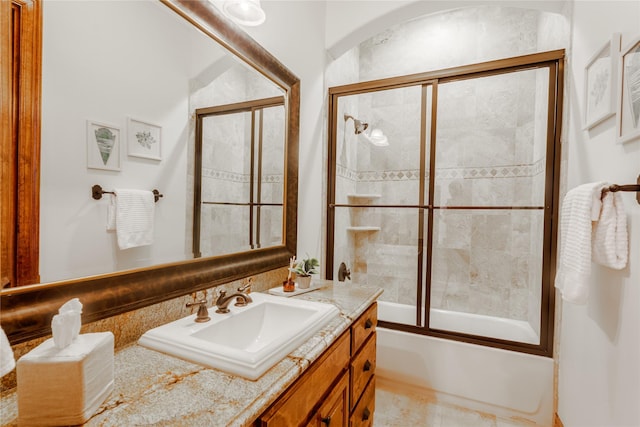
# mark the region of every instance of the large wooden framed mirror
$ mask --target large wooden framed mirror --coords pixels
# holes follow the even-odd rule
[[[65,301],[76,296],[83,302],[83,322],[88,323],[241,278],[286,266],[290,257],[296,253],[297,221],[299,95],[299,79],[281,63],[241,29],[225,18],[217,8],[206,1],[174,0],[160,0],[154,6],[170,18],[213,41],[233,56],[231,62],[244,64],[249,71],[267,82],[283,101],[284,118],[282,126],[283,142],[281,168],[281,200],[280,204],[281,230],[273,233],[278,238],[265,247],[206,253],[194,260],[191,252],[192,226],[187,219],[180,228],[187,238],[181,240],[178,251],[183,257],[153,259],[166,261],[152,263],[148,265],[114,261],[122,269],[99,271],[89,270],[83,271],[73,270],[59,278],[44,271],[42,283],[4,289],[0,293],[0,321],[10,340],[14,344],[49,334],[51,318]],[[164,151],[161,162],[168,163],[167,173],[159,174],[157,185],[166,196],[157,205],[166,215],[173,209],[185,218],[191,218],[193,207],[188,189],[183,196],[190,201],[186,206],[176,205],[180,200],[170,186],[192,187],[193,149],[181,147],[187,155],[183,156],[186,164],[178,166],[188,172],[184,179],[177,180],[169,173],[176,170],[172,155],[176,150]],[[51,185],[50,180],[43,179],[40,191],[41,241],[46,241],[48,222],[57,214],[44,203],[48,198],[62,198],[66,192],[85,193],[80,210],[91,211],[98,217],[106,206],[107,200],[97,202],[89,200],[90,185],[83,182],[81,188],[71,190]],[[121,171],[90,171],[86,174],[95,184],[124,186],[144,181],[117,181],[126,174]],[[127,158],[126,138],[122,138],[120,159],[140,167],[139,176],[148,176],[147,170],[159,169],[157,160]],[[202,89],[203,78],[221,74],[220,70],[229,64],[230,59],[220,59],[199,71],[195,85]],[[43,155],[52,158],[51,141],[67,137],[57,133],[45,122],[42,133]],[[173,132],[190,143],[195,124],[195,114],[184,121],[189,123]],[[128,99],[129,108],[121,119],[148,117],[133,108],[135,99]],[[96,102],[100,103],[101,94],[119,91],[121,86],[99,87],[94,85]],[[110,72],[123,78],[134,73],[125,66]],[[92,52],[89,48],[86,53],[99,56],[120,55],[120,50]],[[47,61],[43,77],[44,86],[43,103],[47,103],[46,79],[52,78],[45,70],[52,64]],[[44,266],[53,258],[40,250],[41,274]],[[149,61],[155,61],[159,51],[148,52],[138,51]],[[103,245],[96,247],[94,259],[107,259],[99,250],[105,249]],[[171,137],[171,130],[166,124],[163,128],[163,140]],[[2,109],[3,128],[12,119]],[[167,50],[175,39],[167,31]],[[91,254],[91,250],[80,246],[74,250]],[[45,48],[49,42],[46,30],[42,38]],[[127,127],[122,123],[119,130],[124,137]],[[136,85],[144,87],[145,79],[138,78]],[[70,181],[81,181],[70,174],[66,179]],[[85,233],[78,232],[76,238],[82,240]],[[3,97],[8,83],[3,79]],[[105,20],[106,35],[109,31],[109,21]],[[66,261],[63,249],[59,262]],[[94,113],[88,119],[100,120]],[[37,117],[32,126],[41,125]],[[73,2],[72,7],[87,7]],[[72,108],[57,108],[61,113]],[[91,261],[87,260],[77,265],[88,265]],[[158,90],[148,90],[153,96]],[[138,5],[151,1],[130,3]],[[56,90],[65,91],[58,84]]]

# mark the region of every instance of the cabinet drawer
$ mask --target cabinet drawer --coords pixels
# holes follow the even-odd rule
[[[298,381],[261,416],[255,425],[266,426],[299,426],[307,420],[312,410],[331,386],[334,381],[345,371],[349,363],[349,334],[345,332],[330,348],[324,355],[320,357]]]
[[[361,395],[369,381],[374,374],[376,366],[376,334],[372,334],[359,352],[352,360],[350,367],[351,380],[350,401],[350,408],[353,409],[358,401]]]
[[[349,419],[348,396],[349,379],[346,371],[335,386],[333,386],[329,394],[323,398],[323,402],[306,427],[348,427]]]
[[[377,303],[375,303],[360,316],[353,324],[351,328],[351,353],[353,356],[370,335],[375,331],[377,323]]]
[[[373,419],[375,408],[375,376],[373,376],[367,386],[361,398],[353,412],[350,418],[350,427],[369,427],[373,425]]]

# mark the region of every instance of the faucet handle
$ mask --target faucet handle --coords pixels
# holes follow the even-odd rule
[[[186,306],[187,308],[198,305],[205,305],[205,307],[207,302],[205,298],[201,299],[201,300],[188,303],[186,303]]]
[[[252,283],[250,282],[246,284],[246,285],[238,287],[236,291],[243,292],[247,291],[247,294],[251,292],[251,289]]]
[[[206,322],[210,320],[207,307],[207,302],[205,298],[201,300],[189,303],[186,303],[186,307],[198,306],[197,316],[196,314],[195,322],[201,323],[202,322]]]

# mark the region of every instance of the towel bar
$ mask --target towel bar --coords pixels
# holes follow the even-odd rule
[[[607,192],[616,192],[620,191],[629,192],[636,192],[636,199],[639,205],[640,203],[640,174],[637,179],[637,184],[623,185],[612,184],[608,187],[602,189],[602,195]]]
[[[97,200],[101,199],[103,194],[116,194],[112,191],[104,191],[100,185],[93,185],[92,188],[92,198],[96,200]],[[162,195],[157,189],[152,190],[154,197],[155,202],[158,202],[159,199],[163,197],[163,193]]]

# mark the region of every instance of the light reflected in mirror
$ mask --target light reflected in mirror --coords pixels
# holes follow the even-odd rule
[[[193,258],[193,246],[195,109],[211,106],[284,95],[284,90],[231,55],[213,40],[160,2],[150,1],[123,2],[93,1],[89,2],[45,2],[43,6],[43,29],[40,273],[43,282],[103,274],[185,260]],[[91,198],[91,187],[96,184],[109,191],[115,188],[158,189],[165,196],[156,204],[154,241],[152,245],[124,250],[118,250],[115,233],[106,229],[107,211],[111,195],[96,201]],[[103,123],[119,131],[119,146],[110,155],[119,155],[120,170],[87,168],[87,121]],[[160,128],[160,160],[129,155],[132,142],[127,137],[130,119],[153,124]],[[263,119],[279,137],[279,148],[271,148],[277,170],[269,171],[270,175],[280,175],[279,186],[268,190],[282,205],[284,159],[285,107],[280,107],[279,118]],[[207,148],[213,157],[225,158],[227,169],[219,168],[219,173],[234,173],[235,166],[246,167],[246,162],[236,165],[236,153],[251,153],[245,146],[235,146],[226,141]],[[261,217],[270,217],[269,223],[259,228],[278,230],[261,241],[270,246],[282,244],[282,207],[272,213],[272,207],[262,207]],[[249,249],[247,231],[237,243],[231,235],[224,238],[225,244],[203,252],[202,256],[221,255]],[[232,227],[222,222],[225,215],[203,215],[202,227],[212,227],[211,220],[222,229]],[[207,184],[207,191],[225,191],[229,181],[220,179]],[[252,223],[241,221],[236,224],[248,229]],[[247,180],[243,169],[240,180]]]

